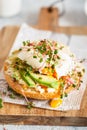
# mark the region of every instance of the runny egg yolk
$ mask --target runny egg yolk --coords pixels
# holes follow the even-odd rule
[[[41,70],[43,74],[47,74],[49,76],[54,76],[52,77],[57,78],[57,74],[55,70],[54,71],[51,67],[49,68],[44,68]]]
[[[50,105],[52,108],[55,108],[61,105],[63,101],[62,99],[58,98],[51,100]]]
[[[46,75],[52,76],[53,75],[52,68],[43,68],[42,71],[43,74],[48,74]]]

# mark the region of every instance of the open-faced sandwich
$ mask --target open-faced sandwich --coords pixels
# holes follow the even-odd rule
[[[61,97],[62,99],[65,95],[66,97],[68,93],[74,89],[78,89],[82,81],[82,77],[84,73],[84,69],[81,63],[77,62],[76,58],[75,57],[70,51],[68,47],[62,44],[60,44],[54,41],[46,40],[42,40],[40,41],[36,41],[32,42],[28,41],[23,42],[23,46],[19,49],[14,51],[7,59],[5,62],[4,67],[4,71],[5,77],[9,85],[13,90],[22,95],[30,98],[37,99],[47,100],[50,99],[52,100],[50,104],[52,107],[56,107],[60,101],[61,102],[62,102]]]

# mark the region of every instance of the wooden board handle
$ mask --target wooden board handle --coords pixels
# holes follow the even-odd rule
[[[39,28],[42,29],[44,28],[46,30],[53,30],[53,27],[58,26],[58,9],[56,8],[42,8],[40,12],[38,24]]]

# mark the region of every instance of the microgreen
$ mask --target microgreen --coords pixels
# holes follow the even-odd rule
[[[3,106],[3,101],[1,97],[0,99],[0,108],[4,107]]]
[[[30,109],[34,107],[34,106],[33,102],[27,102],[27,108]]]
[[[23,41],[23,45],[26,46],[31,42],[29,41]]]
[[[62,99],[63,98],[63,94],[61,94],[60,98]]]
[[[27,51],[30,51],[30,49],[27,49]]]
[[[64,97],[67,97],[69,95],[66,93],[64,93]]]
[[[9,96],[10,98],[15,99],[16,98],[14,94],[15,93],[10,93]]]
[[[40,81],[42,78],[43,77],[39,77]]]
[[[19,51],[23,50],[21,49],[23,48],[19,48]]]
[[[35,56],[34,54],[33,58],[37,58],[36,54]]]
[[[71,86],[75,88],[77,86],[74,84]]]
[[[43,62],[43,58],[40,58],[39,62],[41,62],[39,63]]]
[[[58,52],[58,50],[56,48],[54,51],[54,54],[57,54]]]

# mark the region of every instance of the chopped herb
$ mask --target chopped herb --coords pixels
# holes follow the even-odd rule
[[[57,59],[61,59],[58,55],[57,58]]]
[[[24,40],[23,43],[24,47],[26,44],[26,42]]]
[[[33,102],[27,102],[27,108],[30,109],[34,107],[34,106]]]
[[[30,40],[27,40],[28,46],[30,44]]]
[[[19,70],[18,66],[16,69]]]
[[[74,84],[71,86],[75,88],[77,86]]]
[[[80,82],[83,83],[82,79]]]
[[[23,45],[26,46],[31,42],[29,41],[23,41]]]
[[[42,78],[43,77],[39,77],[40,81]]]
[[[15,99],[15,95],[12,93],[8,95],[10,96],[9,97],[13,99]]]
[[[11,87],[9,85],[7,89],[9,90],[7,91],[12,91]]]
[[[85,72],[85,69],[82,69],[83,72]]]
[[[44,42],[44,40],[39,41],[42,42]]]
[[[60,98],[62,99],[63,98],[63,94],[61,94]]]
[[[3,106],[3,101],[1,97],[0,99],[0,108],[4,107]]]
[[[37,56],[33,56],[33,58],[37,58]]]
[[[36,74],[39,74],[39,71],[35,71]]]
[[[21,51],[23,49],[21,48],[18,50]]]
[[[10,93],[9,94],[9,98],[11,94],[13,94],[11,97],[13,97],[13,95],[16,97],[16,96],[23,97],[23,96],[17,93],[12,89],[8,86],[8,90]]]
[[[51,55],[52,54],[51,50],[48,50],[47,53],[47,55]]]
[[[46,50],[46,43],[45,42],[43,43],[39,46],[36,47],[36,48],[42,55]]]
[[[51,60],[51,57],[50,57],[48,58],[47,59],[48,64]]]
[[[52,67],[53,70],[55,68],[55,64],[53,64]]]
[[[67,97],[69,95],[66,93],[64,93],[64,97]]]
[[[81,77],[82,77],[82,73],[80,72],[78,72],[78,76]]]
[[[43,60],[43,58],[40,58],[39,62],[41,63]]]
[[[54,49],[54,54],[57,54],[58,52],[57,48],[55,51]]]
[[[30,51],[30,49],[27,49],[27,51]]]

